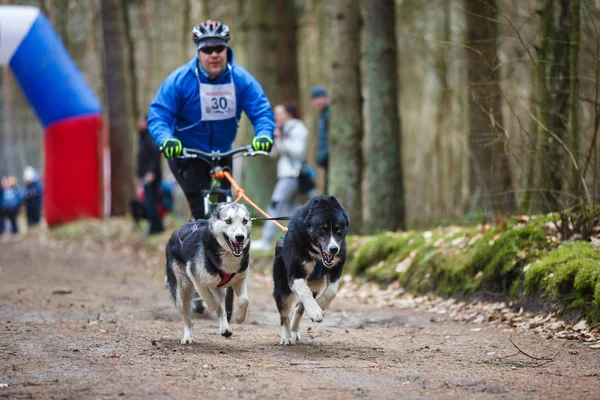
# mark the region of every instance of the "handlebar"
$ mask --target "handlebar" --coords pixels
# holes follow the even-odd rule
[[[255,151],[251,145],[247,145],[237,148],[233,149],[229,151],[223,152],[219,151],[205,152],[200,150],[189,148],[183,148],[181,155],[176,158],[183,159],[197,159],[197,158],[213,160],[219,160],[225,157],[231,156],[240,153],[244,153],[243,156],[248,156],[253,157],[257,155],[268,155],[268,153],[263,151]],[[161,145],[160,152],[164,151]]]

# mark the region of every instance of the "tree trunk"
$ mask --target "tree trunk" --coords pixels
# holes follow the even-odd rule
[[[438,103],[436,135],[435,142],[435,158],[434,162],[436,172],[435,197],[435,207],[439,210],[433,218],[440,218],[447,217],[448,211],[454,210],[453,193],[459,192],[459,187],[451,186],[452,177],[455,172],[452,161],[454,156],[453,147],[451,142],[452,138],[453,97],[454,91],[449,82],[449,49],[442,45],[436,51],[436,69],[439,77],[441,92]],[[449,2],[445,1],[439,38],[440,43],[452,43],[451,20],[452,13]]]
[[[123,7],[124,35],[126,41],[127,65],[130,81],[130,98],[133,115],[137,119],[141,114],[138,98],[138,87],[139,87],[136,70],[135,56],[136,50],[135,42],[133,39],[132,27],[129,15],[129,7],[133,4],[128,0],[122,0]]]
[[[582,179],[583,167],[581,163],[580,151],[579,114],[579,60],[580,38],[580,0],[570,0],[570,12],[571,16],[569,56],[570,73],[569,90],[569,103],[567,143],[578,165],[578,168],[569,161],[568,177],[569,181],[569,190],[571,194],[579,198],[583,195],[583,188]]]
[[[104,45],[104,66],[106,90],[106,100],[108,111],[111,166],[111,215],[125,215],[128,211],[128,202],[134,194],[134,154],[133,150],[134,124],[130,101],[130,83],[127,75],[128,71],[127,50],[124,23],[124,13],[121,0],[107,0],[101,2],[101,14]]]
[[[534,85],[532,99],[534,117],[533,121],[532,136],[530,140],[530,154],[528,159],[526,192],[520,208],[522,212],[540,212],[549,209],[548,192],[543,192],[546,188],[544,184],[547,170],[544,165],[543,149],[544,143],[547,139],[550,126],[550,94],[547,87],[547,73],[551,48],[549,39],[552,31],[553,0],[539,0],[541,7],[538,11],[541,19],[534,48]]]
[[[552,49],[551,62],[548,63],[550,72],[548,82],[552,102],[550,108],[550,124],[548,128],[552,135],[546,132],[547,138],[544,142],[544,158],[547,171],[544,177],[549,187],[548,205],[549,209],[543,211],[554,211],[562,204],[563,190],[568,182],[568,165],[572,163],[564,146],[560,142],[569,145],[565,139],[568,126],[569,105],[570,69],[569,56],[570,25],[571,21],[569,0],[559,0],[559,18],[556,29],[552,28]]]
[[[338,0],[328,3],[329,19],[332,29],[330,47],[333,53],[331,76],[330,82],[331,88],[331,108],[329,132],[330,153],[329,158],[329,187],[331,192],[345,208],[349,214],[351,222],[350,229],[354,234],[362,231],[362,199],[361,186],[363,166],[362,153],[362,138],[363,134],[360,73],[360,38],[361,26],[359,0]],[[392,185],[392,181],[386,183]]]
[[[311,163],[315,164],[317,145],[317,124],[318,112],[312,107],[310,93],[313,86],[317,84],[328,86],[331,64],[330,60],[335,52],[331,51],[330,33],[331,25],[327,21],[327,8],[324,0],[303,0],[295,2],[300,12],[297,23],[298,27],[297,35],[299,80],[301,107],[304,111],[303,120],[311,133],[309,136],[307,158]],[[318,182],[317,189],[322,193],[324,186],[324,176],[322,168],[318,168]]]
[[[467,27],[469,102],[469,118],[470,124],[469,145],[471,161],[470,166],[470,181],[471,193],[479,193],[479,205],[485,212],[509,213],[514,209],[515,203],[508,158],[506,138],[502,131],[501,96],[499,82],[497,47],[498,36],[496,23],[497,17],[496,0],[464,0],[466,15]]]
[[[274,27],[274,11],[272,2],[268,0],[254,0],[250,5],[243,1],[241,6],[251,6],[251,11],[247,14],[247,18],[242,29],[245,40],[246,62],[244,66],[260,83],[269,99],[274,99],[276,78],[275,59],[273,50],[275,47],[273,31]],[[260,206],[266,207],[269,203],[272,191],[276,181],[276,167],[275,160],[267,157],[256,157],[243,160],[244,166],[242,172],[242,185],[251,199]],[[241,132],[241,144],[250,144],[254,135],[254,130],[248,123],[246,132]]]
[[[296,34],[297,26],[295,10],[295,6],[293,2],[285,1],[276,1],[274,5],[275,11],[276,31],[277,39],[276,43],[277,71],[277,88],[274,99],[275,103],[285,103],[292,102],[299,103],[299,83]]]
[[[2,66],[2,105],[3,123],[1,128],[3,131],[1,144],[2,150],[2,161],[0,164],[0,175],[16,175],[16,130],[13,116],[15,115],[14,104],[14,84],[11,72],[8,66]]]
[[[395,31],[395,2],[369,1],[366,4],[366,40],[368,44],[365,48],[368,116],[370,128],[366,138],[366,199],[365,232],[370,233],[386,230],[394,231],[400,228],[405,228],[405,209],[400,127],[398,105],[397,74],[397,51]]]

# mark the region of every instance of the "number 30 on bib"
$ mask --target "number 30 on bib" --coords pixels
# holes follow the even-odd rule
[[[235,118],[236,112],[236,105],[235,88],[233,83],[216,85],[206,84],[200,84],[200,98],[203,121],[211,121]]]

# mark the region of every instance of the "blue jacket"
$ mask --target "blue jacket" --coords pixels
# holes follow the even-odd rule
[[[197,70],[198,63],[196,58],[172,72],[164,81],[150,106],[148,122],[150,135],[160,147],[167,139],[177,137],[185,147],[208,151],[215,150],[226,151],[230,150],[235,139],[242,111],[244,111],[254,126],[255,136],[268,136],[272,138],[275,125],[271,106],[260,84],[243,68],[234,64],[232,50],[228,48],[228,65],[214,81],[210,82],[206,76]],[[231,82],[232,78],[236,91],[237,110],[235,118],[216,121],[202,121],[202,111],[200,105],[200,92],[199,83],[226,84]]]
[[[3,206],[9,210],[13,210],[19,207],[23,200],[21,189],[17,186],[13,187],[9,187],[3,189]]]

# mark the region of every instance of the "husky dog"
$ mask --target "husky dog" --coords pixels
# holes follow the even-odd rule
[[[348,215],[336,199],[328,196],[317,196],[296,212],[282,241],[277,242],[273,269],[274,287],[274,296],[281,319],[281,334],[280,345],[292,345],[301,339],[299,331],[299,322],[305,310],[312,322],[321,322],[324,316],[323,312],[329,305],[336,295],[346,256],[346,243],[345,239],[349,223]],[[289,315],[296,296],[298,301],[291,319],[291,327]]]
[[[236,322],[241,323],[245,320],[249,301],[247,294],[247,271],[249,263],[249,249],[251,229],[250,211],[244,206],[236,203],[219,203],[210,220],[199,220],[186,224],[173,233],[166,246],[166,285],[184,321],[184,334],[181,343],[186,344],[192,343],[193,339],[192,323],[190,317],[191,302],[195,288],[202,297],[208,309],[217,312],[219,321],[219,333],[228,338],[233,334],[228,322],[232,310],[233,298],[231,287],[237,296]],[[225,287],[232,300],[225,302]]]

